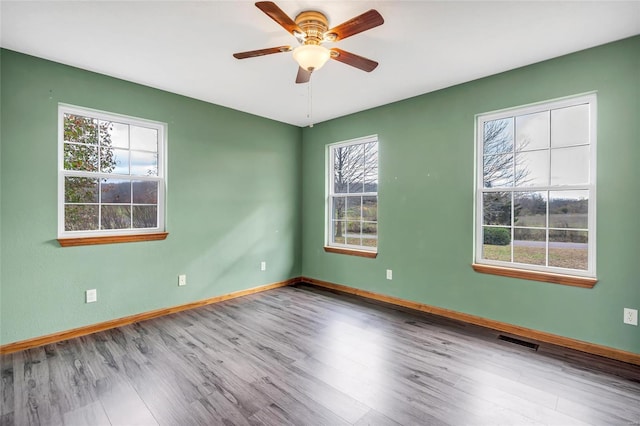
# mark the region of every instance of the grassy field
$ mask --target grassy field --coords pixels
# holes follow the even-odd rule
[[[363,238],[362,241],[358,238],[354,238],[348,237],[347,240],[347,244],[360,245],[362,245],[368,247],[376,247],[377,245],[377,239],[367,238]]]
[[[549,251],[549,266],[582,270],[586,270],[588,266],[588,251],[583,249],[561,248],[551,248]],[[545,265],[545,249],[537,247],[520,247],[516,246],[514,249],[514,261],[519,263],[537,265]],[[490,260],[494,260],[511,262],[511,246],[483,245],[483,258]]]
[[[584,229],[588,227],[588,213],[568,213],[566,214],[550,214],[549,221],[550,227],[555,228],[561,228]],[[546,226],[546,215],[528,215],[526,216],[517,216],[516,226],[541,227]]]

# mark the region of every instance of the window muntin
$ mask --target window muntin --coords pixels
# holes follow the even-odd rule
[[[593,94],[477,116],[477,176],[475,255],[476,263],[569,275],[595,277],[595,190],[596,96]]]
[[[328,145],[328,182],[327,246],[342,248],[377,252],[378,242],[378,220],[377,216],[378,196],[378,141],[376,135]]]
[[[58,238],[138,234],[164,231],[164,197],[165,183],[164,174],[165,124],[157,122],[67,105],[59,105],[59,191]]]

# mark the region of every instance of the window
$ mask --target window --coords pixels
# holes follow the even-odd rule
[[[595,278],[595,191],[596,95],[583,96],[477,116],[477,174],[475,256],[475,263],[554,274]],[[542,281],[555,281],[546,276]],[[524,275],[525,278],[540,279],[530,276]]]
[[[59,238],[91,237],[159,233],[164,231],[164,167],[165,125],[161,123],[60,104],[59,109]]]
[[[328,145],[328,173],[329,187],[328,196],[327,251],[344,252],[350,254],[349,251],[361,251],[376,255],[378,243],[378,226],[377,217],[378,195],[378,143],[377,135]]]

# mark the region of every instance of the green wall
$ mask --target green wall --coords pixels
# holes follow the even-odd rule
[[[291,126],[161,91],[9,51],[1,50],[1,199],[0,342],[4,344],[165,307],[182,304],[282,280],[300,275],[300,187],[301,129]],[[57,109],[59,102],[135,116],[168,123],[168,180],[166,225],[169,236],[165,241],[62,248],[57,243]],[[98,290],[98,303],[84,304],[84,291],[91,288]],[[187,274],[187,287],[177,287],[177,274]],[[267,271],[260,272],[260,263],[267,261]]]
[[[316,125],[303,131],[303,275],[310,277],[381,293],[633,352],[640,353],[640,328],[622,324],[623,307],[640,309],[640,219],[640,36],[566,56]],[[482,274],[473,272],[474,114],[591,91],[598,91],[597,190],[597,273],[599,281],[593,290]],[[379,255],[375,260],[324,252],[325,172],[325,144],[370,135],[379,134]],[[385,279],[385,269],[393,269],[393,282]]]
[[[4,344],[160,308],[181,304],[302,275],[472,314],[640,354],[640,328],[622,324],[622,307],[640,308],[640,220],[640,160],[640,36],[628,39],[302,129],[209,104],[5,50],[1,51],[0,226],[0,344]],[[480,274],[471,270],[473,231],[474,114],[596,90],[598,94],[598,283],[593,290]],[[57,106],[61,102],[168,122],[168,182],[167,229],[170,235],[166,241],[65,248],[56,243],[57,185]],[[325,144],[378,133],[380,142],[380,252],[376,260],[324,253]],[[98,303],[84,304],[84,289],[98,288]],[[177,287],[177,274],[187,273],[188,286]],[[384,279],[387,268],[394,270],[394,281]],[[267,272],[258,271],[261,260],[267,260]]]

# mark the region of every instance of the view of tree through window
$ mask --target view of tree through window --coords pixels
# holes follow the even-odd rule
[[[159,151],[162,147],[162,127],[154,123],[146,123],[117,116],[112,117],[101,113],[61,107],[62,121],[62,156],[63,232],[94,232],[120,230],[159,229],[159,202],[162,189],[162,179],[159,167]]]
[[[477,218],[481,220],[478,227],[476,261],[555,270],[568,269],[593,274],[594,265],[590,254],[594,249],[594,221],[590,220],[590,209],[595,204],[591,187],[594,167],[592,159],[595,97],[589,96],[580,98],[482,116],[478,118],[479,165]]]
[[[330,233],[328,240],[330,245],[349,247],[366,250],[375,251],[378,245],[377,211],[378,201],[378,142],[375,136],[345,143],[330,145],[330,169],[329,173],[331,184],[329,197],[330,211],[329,225]]]

